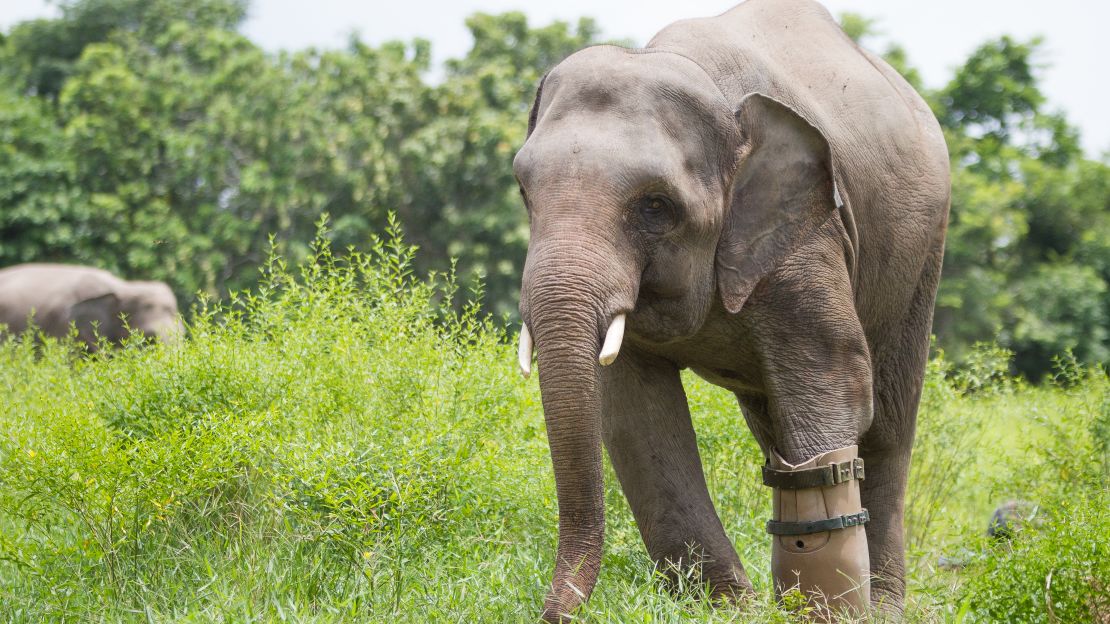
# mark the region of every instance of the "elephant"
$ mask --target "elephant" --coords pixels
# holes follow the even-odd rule
[[[128,330],[141,330],[145,336],[168,342],[178,339],[183,331],[175,296],[166,283],[155,281],[125,281],[104,270],[90,267],[59,264],[22,264],[0,270],[0,324],[6,325],[9,332],[17,334],[27,330],[29,320],[46,335],[61,338],[68,335],[72,324],[76,327],[79,340],[93,350],[97,349],[97,336],[105,337],[110,343],[119,344],[128,336]]]
[[[764,455],[764,484],[772,486],[772,575],[779,595],[796,585],[821,612],[902,611],[905,591],[903,529],[904,499],[950,204],[949,156],[939,124],[921,96],[882,59],[853,43],[824,7],[810,0],[749,0],[718,16],[676,21],[638,50],[609,45],[588,46],[560,62],[539,80],[523,144],[512,161],[531,229],[521,286],[520,367],[527,376],[535,353],[558,504],[558,537],[553,576],[541,617],[561,622],[589,598],[598,577],[604,538],[603,454],[605,447],[649,554],[663,568],[695,572],[715,598],[742,602],[754,591],[707,490],[680,370],[686,369],[735,394],[744,419]]]

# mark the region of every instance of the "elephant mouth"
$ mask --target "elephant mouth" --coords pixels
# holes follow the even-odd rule
[[[607,366],[613,363],[617,358],[624,340],[626,323],[626,313],[622,312],[613,316],[610,322],[598,356],[598,361],[601,366]],[[518,346],[518,363],[523,377],[528,378],[531,373],[531,366],[534,349],[534,342],[530,331],[527,322],[522,322]]]

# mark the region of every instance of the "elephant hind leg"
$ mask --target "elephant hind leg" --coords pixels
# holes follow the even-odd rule
[[[603,369],[604,398],[603,437],[610,458],[650,555],[665,573],[674,580],[694,567],[700,582],[708,584],[713,598],[740,600],[752,593],[752,586],[732,544],[726,535],[708,492],[685,394],[678,370],[672,363],[627,348],[614,364]]]
[[[862,505],[870,510],[872,521],[866,526],[872,571],[872,603],[882,611],[901,613],[905,594],[904,505],[918,409],[928,355],[932,315],[943,252],[943,241],[937,243],[926,261],[918,284],[906,313],[886,344],[880,345],[873,356],[875,417],[860,446],[860,454],[866,465],[866,479],[861,482]]]

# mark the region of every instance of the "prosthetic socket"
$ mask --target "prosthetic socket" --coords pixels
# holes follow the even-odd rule
[[[763,468],[763,483],[773,488],[773,519],[767,523],[767,530],[772,536],[772,572],[777,597],[796,586],[818,610],[818,618],[829,620],[841,613],[865,614],[870,600],[868,549],[864,527],[869,517],[866,509],[862,509],[859,483],[864,477],[863,460],[858,458],[857,447],[851,446],[821,454],[800,465],[790,465],[773,450],[769,465]]]

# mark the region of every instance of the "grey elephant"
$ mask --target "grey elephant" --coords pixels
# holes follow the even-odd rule
[[[174,294],[165,283],[153,281],[125,281],[106,271],[90,267],[56,264],[23,264],[0,270],[0,321],[13,334],[24,332],[29,320],[46,335],[60,337],[67,336],[71,324],[75,325],[80,340],[95,349],[97,334],[117,344],[127,338],[127,329],[140,330],[147,336],[164,341],[174,340],[181,335],[182,327]]]
[[[527,375],[535,348],[559,507],[558,543],[553,577],[542,617],[560,622],[591,594],[599,571],[604,534],[602,444],[607,450],[649,553],[656,561],[698,573],[715,596],[742,600],[753,588],[708,494],[680,373],[684,367],[733,392],[766,460],[762,481],[772,488],[772,573],[777,593],[797,586],[826,617],[879,607],[900,613],[904,595],[903,503],[947,222],[950,190],[948,154],[939,125],[922,98],[884,61],[854,44],[822,6],[808,0],[750,0],[717,17],[680,21],[664,29],[641,50],[601,45],[579,51],[556,66],[541,80],[529,118],[527,139],[512,163],[530,219],[530,241],[522,280],[520,364]]]

